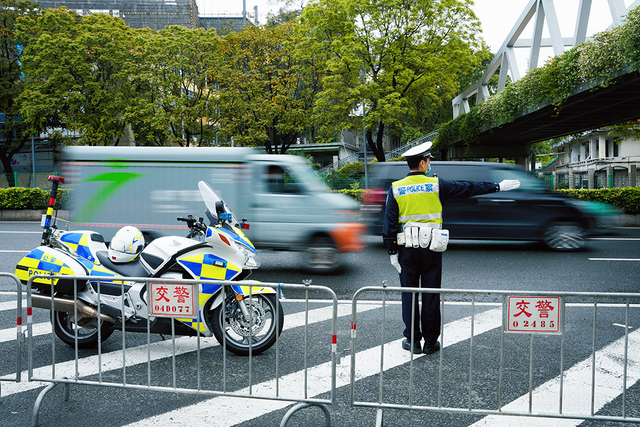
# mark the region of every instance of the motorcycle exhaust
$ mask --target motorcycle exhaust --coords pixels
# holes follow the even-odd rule
[[[104,321],[115,323],[115,319],[110,315],[102,313],[98,317],[98,311],[81,300],[77,300],[77,304],[74,304],[74,301],[68,299],[55,297],[53,307],[54,311],[59,311],[61,312],[72,313],[76,312],[74,307],[77,307],[77,313],[86,315],[93,318],[99,318]],[[51,310],[51,297],[37,294],[32,294],[32,307],[41,308]]]

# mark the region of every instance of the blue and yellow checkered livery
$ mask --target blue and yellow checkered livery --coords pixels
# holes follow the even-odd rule
[[[89,232],[81,232],[69,232],[64,234],[59,238],[59,242],[67,247],[81,257],[92,262],[96,262],[96,254],[97,250],[108,250],[105,244],[101,242],[93,242],[90,237],[91,233]],[[96,246],[97,244],[99,248],[92,248],[92,246]]]
[[[195,278],[206,280],[218,280],[227,281],[232,279],[241,272],[241,268],[234,265],[224,259],[212,254],[198,254],[177,259],[179,264],[189,271]]]
[[[22,282],[26,283],[31,276],[52,274],[55,275],[84,275],[85,271],[75,271],[72,266],[74,260],[64,254],[49,253],[47,247],[38,247],[21,259],[16,268],[15,274]],[[50,285],[51,281],[43,278],[34,280],[34,283],[38,283]],[[54,280],[54,286],[58,281]]]

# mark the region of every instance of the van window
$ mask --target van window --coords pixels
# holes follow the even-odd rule
[[[294,176],[284,168],[278,165],[270,165],[266,167],[265,183],[265,187],[268,192],[276,194],[291,193],[299,193],[300,191],[298,183]]]
[[[291,172],[296,178],[300,186],[301,190],[304,188],[310,191],[331,191],[330,189],[322,180],[308,165],[304,164],[293,164],[291,167]]]
[[[469,165],[444,165],[433,165],[430,176],[436,175],[440,178],[452,181],[468,181],[472,182],[479,181],[491,181],[487,168],[476,167]]]

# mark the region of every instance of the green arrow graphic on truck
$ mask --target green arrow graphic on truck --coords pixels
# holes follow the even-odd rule
[[[102,181],[106,182],[82,207],[74,221],[77,222],[90,222],[96,214],[111,197],[124,185],[136,178],[141,177],[145,175],[129,172],[108,172],[95,175],[86,179],[87,182],[95,182]]]

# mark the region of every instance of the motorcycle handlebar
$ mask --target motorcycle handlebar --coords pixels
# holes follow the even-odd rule
[[[177,218],[178,221],[186,222],[191,231],[187,237],[192,237],[196,235],[200,232],[204,232],[207,228],[205,224],[203,223],[203,219],[199,217],[194,217],[190,215],[186,218],[182,217]]]

